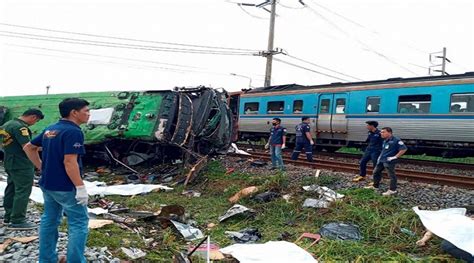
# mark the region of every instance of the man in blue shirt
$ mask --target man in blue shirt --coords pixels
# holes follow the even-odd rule
[[[381,129],[381,137],[384,139],[382,147],[382,151],[379,157],[373,173],[373,184],[365,188],[372,189],[378,189],[382,178],[382,172],[386,167],[390,178],[390,186],[388,190],[382,194],[385,196],[389,196],[397,193],[397,178],[395,172],[395,168],[397,161],[407,150],[406,145],[397,137],[393,136],[391,127],[385,127]]]
[[[274,126],[270,129],[270,133],[269,142],[265,146],[266,149],[270,148],[271,157],[272,163],[272,169],[279,169],[284,170],[284,167],[282,155],[282,149],[286,148],[285,144],[286,142],[286,135],[287,129],[281,126],[281,119],[277,118],[272,118],[272,124]]]
[[[382,150],[383,139],[380,134],[380,130],[377,129],[378,125],[378,121],[367,121],[368,136],[366,140],[368,144],[360,161],[360,174],[353,179],[354,182],[358,182],[364,180],[365,180],[366,176],[367,164],[369,160],[372,160],[374,168],[376,166],[378,158]]]
[[[59,105],[59,109],[62,120],[48,127],[44,131],[25,146],[25,151],[32,162],[42,173],[39,184],[43,192],[44,204],[44,211],[41,219],[39,235],[40,243],[39,262],[58,262],[58,257],[56,249],[58,234],[58,227],[61,222],[63,211],[66,213],[68,225],[68,239],[67,262],[86,262],[84,253],[88,232],[88,214],[87,209],[88,195],[81,177],[82,164],[80,156],[85,154],[84,143],[84,136],[79,126],[88,121],[90,115],[87,101],[82,99],[74,98],[63,99]],[[39,147],[42,147],[42,162],[38,153]]]
[[[311,135],[311,131],[309,123],[310,123],[310,118],[308,117],[302,117],[302,122],[295,127],[296,131],[296,145],[291,157],[292,160],[297,160],[302,149],[304,148],[306,155],[308,161],[313,162],[312,153],[312,145],[314,145],[314,142]]]

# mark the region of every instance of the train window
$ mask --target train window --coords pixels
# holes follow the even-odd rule
[[[330,100],[328,99],[323,99],[321,100],[320,109],[320,113],[329,113],[330,111]]]
[[[302,113],[303,111],[303,100],[295,100],[293,104],[293,113],[298,114],[298,113]]]
[[[401,113],[407,114],[416,113],[429,113],[430,111],[431,99],[431,95],[406,95],[404,96],[399,96],[398,108],[398,112]]]
[[[367,97],[366,108],[366,112],[369,113],[379,113],[380,109],[380,97]]]
[[[450,112],[454,113],[459,112],[474,112],[474,93],[466,93],[462,94],[452,94],[451,97]]]
[[[244,114],[257,114],[259,109],[259,103],[257,102],[253,102],[249,103],[245,103],[244,106]]]
[[[284,109],[284,102],[282,101],[271,101],[273,102],[268,102],[267,107],[267,113],[272,114],[283,113]]]
[[[336,114],[344,114],[345,112],[345,103],[347,101],[343,98],[338,98],[340,99],[336,99]]]

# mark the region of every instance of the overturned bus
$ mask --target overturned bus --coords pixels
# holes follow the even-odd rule
[[[64,98],[75,97],[86,99],[90,103],[91,115],[89,122],[82,127],[85,137],[85,141],[89,158],[109,161],[113,159],[121,160],[130,165],[137,164],[144,161],[155,160],[165,161],[180,158],[184,152],[190,153],[197,156],[205,156],[226,151],[230,144],[232,132],[232,123],[231,113],[227,104],[227,92],[204,87],[197,87],[189,89],[179,89],[164,91],[114,91],[65,94],[18,96],[0,97],[0,125],[12,118],[18,117],[26,110],[30,108],[38,108],[44,113],[45,118],[30,128],[34,136],[39,133],[47,126],[55,122],[60,118],[58,105]]]

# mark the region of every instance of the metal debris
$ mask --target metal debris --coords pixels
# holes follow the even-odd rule
[[[239,243],[253,243],[261,239],[262,235],[260,233],[258,229],[252,228],[247,228],[237,232],[233,231],[225,231],[225,235],[226,234],[236,242]]]
[[[172,220],[170,220],[171,222],[175,227],[181,234],[184,238],[185,240],[192,241],[198,239],[204,238],[204,236],[200,230],[196,228],[189,225],[183,224],[179,222]]]
[[[134,248],[129,248],[121,247],[122,252],[127,255],[130,259],[134,260],[146,256],[146,253],[141,250],[142,249]]]
[[[252,215],[256,212],[255,211],[244,206],[236,204],[228,210],[227,211],[222,217],[221,215],[218,219],[220,223],[221,222],[227,220],[227,219],[240,214],[247,215]]]

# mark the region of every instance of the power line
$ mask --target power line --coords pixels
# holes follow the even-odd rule
[[[8,33],[6,34],[0,34],[0,36],[18,38],[36,40],[63,43],[95,46],[108,47],[118,48],[133,49],[141,50],[158,51],[165,52],[186,53],[201,54],[224,55],[234,55],[251,56],[255,55],[251,53],[239,52],[209,51],[203,50],[183,49],[146,46],[127,44],[111,42],[96,41],[79,39],[66,38],[50,36],[31,34],[14,32],[6,31],[0,31],[0,33]]]
[[[123,57],[109,56],[91,53],[80,52],[64,50],[39,47],[25,45],[7,44],[9,43],[5,44],[5,45],[17,47],[28,48],[40,50],[51,51],[65,53],[76,54],[90,56],[105,58],[109,58],[116,59],[131,61],[142,62],[147,63],[160,64],[179,67],[189,68],[193,68],[198,69],[198,67],[195,67],[186,65],[167,63],[150,60],[146,60],[127,58]]]
[[[249,12],[243,8],[241,3],[237,3],[237,4],[243,12],[250,16],[250,17],[263,20],[268,20],[268,18],[266,18],[254,15]]]
[[[305,5],[312,13],[319,17],[346,36],[347,37],[353,40],[363,47],[364,48],[373,53],[393,64],[404,70],[409,72],[417,76],[419,76],[420,75],[416,73],[384,54],[374,49],[367,44],[356,37],[353,36],[340,27],[332,21],[320,13],[315,10],[315,9],[308,5]]]
[[[282,60],[278,58],[273,58],[274,60],[279,62],[282,63],[302,69],[318,74],[326,76],[332,78],[348,82],[351,82],[348,80],[344,79],[328,74],[318,71],[302,66],[286,61]]]
[[[302,62],[318,67],[332,72],[338,74],[351,78],[361,81],[363,81],[362,79],[346,74],[320,65],[314,63],[291,55],[287,55],[287,56],[299,61]]]
[[[258,52],[258,50],[251,49],[235,48],[224,47],[212,46],[199,45],[191,44],[187,44],[171,42],[156,41],[139,39],[124,37],[120,37],[94,34],[77,32],[60,30],[28,26],[20,25],[5,23],[0,23],[0,25],[12,27],[22,28],[29,29],[45,31],[50,32],[79,35],[84,36],[104,38],[120,40],[133,41],[137,42],[150,43],[170,45],[181,46],[201,48],[212,49],[224,50],[245,51]]]

